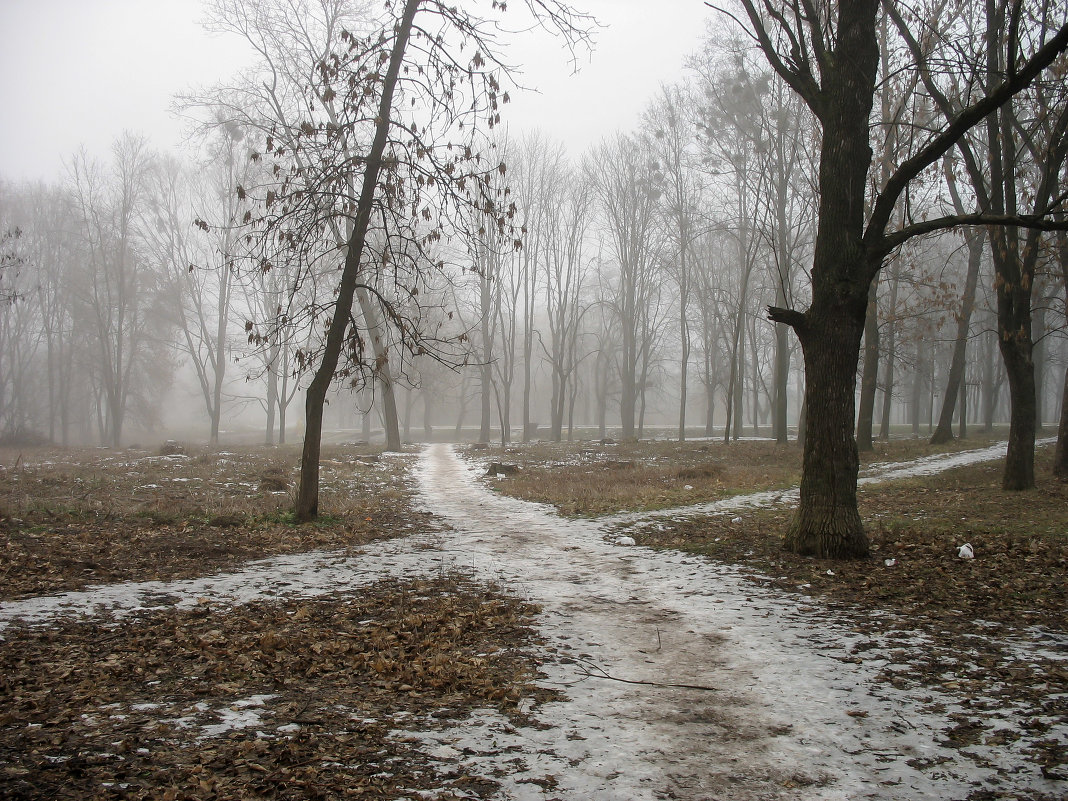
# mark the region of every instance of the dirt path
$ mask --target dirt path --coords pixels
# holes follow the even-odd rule
[[[503,736],[495,731],[454,733],[453,750],[482,751],[467,760],[483,771],[501,764],[501,742],[522,752],[511,766],[509,796],[515,798],[886,798],[963,798],[980,783],[1001,781],[995,774],[936,744],[948,721],[921,712],[913,699],[875,682],[873,666],[841,663],[855,637],[788,598],[759,590],[733,572],[686,555],[609,545],[603,523],[563,520],[548,508],[496,495],[479,484],[475,471],[458,460],[448,445],[436,445],[427,450],[421,466],[423,499],[456,530],[441,544],[437,558],[501,579],[545,607],[543,631],[563,659],[546,667],[551,681],[567,686],[568,701],[540,709],[536,715],[552,728]],[[558,790],[546,792],[523,782],[548,773]],[[583,675],[602,672],[637,684]],[[1043,785],[1041,778],[1021,776],[1024,786]],[[655,685],[700,685],[710,691]]]
[[[449,445],[430,445],[418,464],[421,502],[453,530],[375,544],[355,552],[314,552],[255,562],[240,571],[185,581],[111,585],[80,592],[0,604],[0,631],[13,618],[42,623],[57,615],[110,613],[116,616],[146,607],[244,603],[256,599],[350,593],[384,575],[417,575],[456,569],[499,582],[543,606],[541,629],[549,644],[545,683],[563,690],[567,699],[530,710],[537,724],[521,728],[491,710],[458,728],[426,732],[415,723],[395,736],[419,739],[446,774],[462,764],[467,773],[495,777],[506,799],[866,799],[962,799],[978,788],[1035,789],[1054,797],[1061,783],[1044,781],[1011,750],[977,746],[982,760],[962,759],[957,751],[940,744],[958,700],[947,698],[942,714],[921,711],[919,700],[875,680],[876,671],[892,662],[891,646],[866,652],[864,663],[842,662],[858,638],[801,600],[756,587],[732,570],[682,553],[613,546],[606,540],[607,522],[563,520],[550,508],[501,496],[482,486],[476,468],[461,461]]]

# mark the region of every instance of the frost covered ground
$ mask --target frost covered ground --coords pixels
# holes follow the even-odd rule
[[[426,448],[418,465],[420,505],[446,522],[450,529],[377,543],[355,552],[315,551],[253,562],[234,572],[177,581],[113,584],[60,595],[31,598],[0,604],[0,627],[16,620],[39,625],[80,614],[116,617],[160,607],[231,606],[358,594],[381,576],[441,575],[459,570],[479,580],[492,580],[543,607],[537,625],[546,642],[540,683],[563,693],[563,699],[535,705],[524,724],[488,708],[473,722],[431,728],[417,719],[395,721],[393,736],[427,752],[443,776],[461,771],[495,779],[507,799],[870,799],[1059,798],[1066,792],[1066,782],[1045,777],[1018,752],[1021,745],[975,745],[968,758],[945,740],[962,702],[959,695],[923,696],[876,680],[901,640],[865,638],[863,661],[853,657],[859,637],[805,598],[756,586],[739,572],[684,553],[615,546],[605,534],[617,525],[681,514],[738,511],[754,504],[791,503],[791,492],[730,499],[728,505],[615,516],[595,521],[565,520],[548,507],[500,496],[481,484],[479,466],[466,464],[447,444]],[[202,723],[201,737],[220,737],[230,728],[261,726],[260,709],[269,697],[238,698]],[[947,468],[963,460],[998,459],[1002,448],[926,460],[920,465],[885,465],[870,469],[863,481]],[[1057,638],[1013,643],[1023,660],[1038,654],[1067,662],[1068,642]],[[1061,723],[1050,735],[1064,743],[1068,733]]]

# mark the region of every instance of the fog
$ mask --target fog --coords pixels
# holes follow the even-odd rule
[[[805,412],[802,348],[787,325],[767,321],[767,306],[804,310],[810,302],[819,205],[820,123],[729,18],[698,3],[678,3],[651,15],[645,2],[577,2],[596,19],[572,18],[572,43],[515,7],[481,39],[445,39],[460,68],[416,54],[402,80],[390,159],[368,232],[361,277],[325,413],[325,438],[397,445],[396,441],[739,437],[795,438]],[[353,219],[382,76],[360,59],[376,47],[373,31],[393,29],[377,3],[217,2],[6,4],[0,12],[5,118],[0,147],[0,442],[153,447],[166,438],[211,442],[299,442],[304,432],[304,391],[321,360]],[[855,393],[861,436],[930,436],[938,426],[993,428],[1011,418],[1010,382],[999,350],[998,267],[984,229],[955,229],[906,241],[888,256],[873,287]],[[1029,329],[1039,427],[1060,420],[1065,363],[1064,239],[1037,239]],[[898,132],[929,124],[924,88],[887,79],[879,86],[870,128],[878,167],[909,153]],[[896,209],[900,224],[974,210],[981,199],[951,152]],[[1063,97],[1032,94],[1023,101],[1019,124],[1039,146],[1014,168],[1024,205],[1046,169],[1039,140],[1051,130],[1034,111],[1063,109]]]

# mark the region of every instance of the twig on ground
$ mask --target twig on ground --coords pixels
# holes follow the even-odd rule
[[[680,683],[674,683],[628,679],[611,675],[603,668],[586,660],[577,660],[577,664],[586,677],[597,678],[602,678],[623,683],[668,688],[688,689],[712,692],[716,692],[720,689],[704,685]]]

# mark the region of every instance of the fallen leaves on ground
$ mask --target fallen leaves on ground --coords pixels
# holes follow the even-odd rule
[[[247,449],[240,452],[209,451],[193,457],[182,454],[161,457],[137,451],[114,452],[97,450],[41,451],[32,459],[6,457],[0,471],[0,598],[8,599],[80,589],[90,584],[189,578],[237,566],[252,559],[319,549],[338,549],[434,528],[432,515],[412,509],[411,454],[391,454],[389,459],[356,448],[326,447],[321,472],[321,518],[312,524],[296,525],[289,521],[290,492],[264,488],[295,482],[299,453],[294,449]]]
[[[436,789],[438,798],[485,797],[495,788],[491,781],[467,775],[460,765],[442,767],[392,731],[411,724],[426,729],[468,717],[477,709],[491,707],[518,719],[520,699],[546,700],[551,694],[530,685],[536,671],[531,623],[537,609],[497,590],[451,577],[407,582],[384,580],[362,589],[359,597],[329,597],[219,609],[205,602],[194,608],[151,612],[137,619],[64,621],[46,628],[8,627],[0,651],[0,797],[30,799],[292,799],[358,797],[392,799]]]

